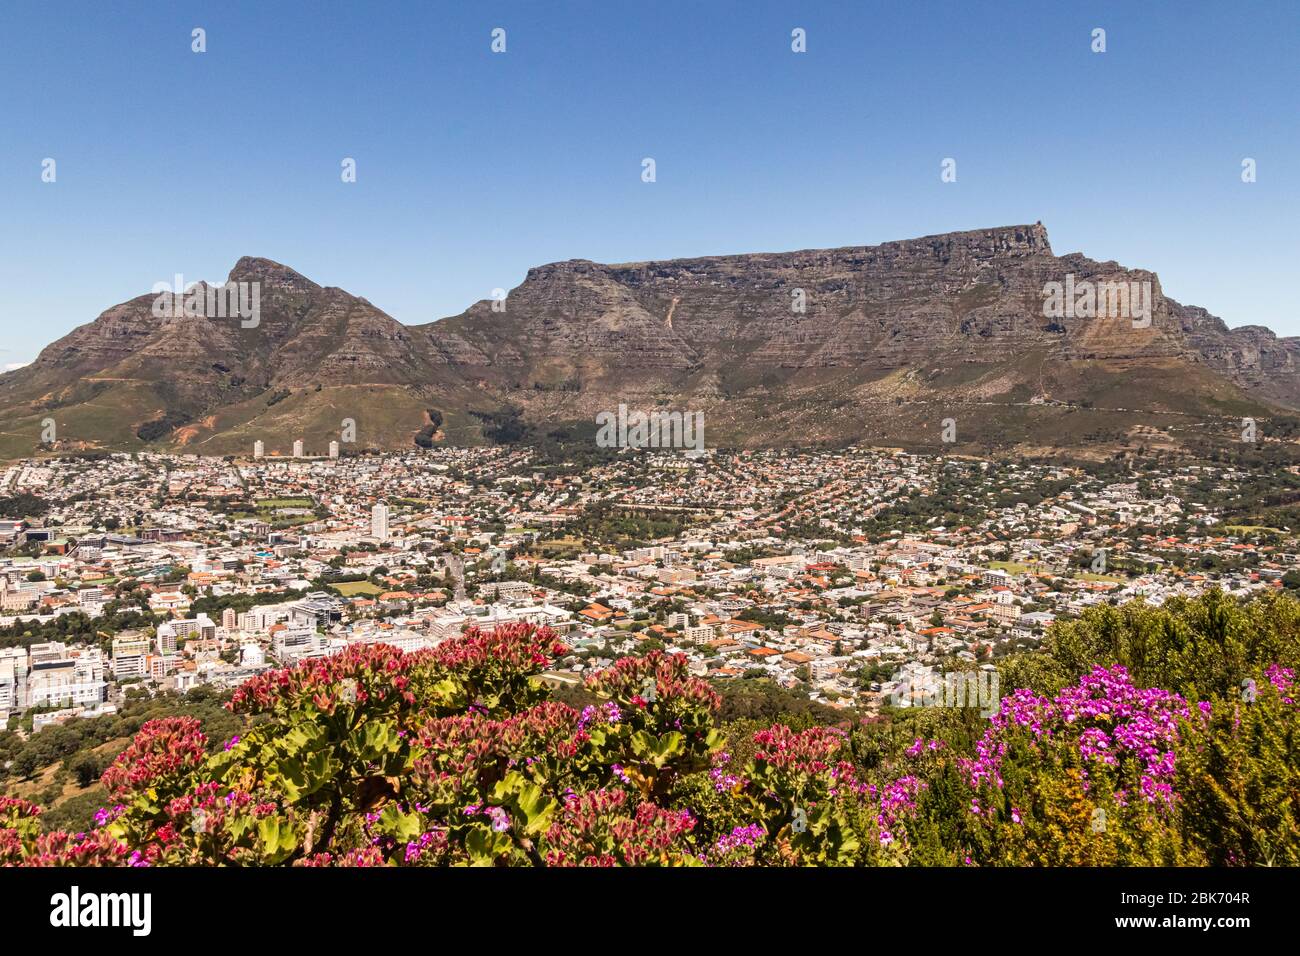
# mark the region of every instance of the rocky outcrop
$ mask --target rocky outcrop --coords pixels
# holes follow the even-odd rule
[[[465,339],[482,342],[505,326],[515,334],[493,355],[492,364],[527,364],[540,356],[618,356],[620,363],[693,369],[742,356],[751,365],[792,368],[901,367],[923,363],[937,354],[972,360],[1043,348],[1074,358],[1175,356],[1186,349],[1179,324],[1171,315],[1154,274],[1075,256],[1055,257],[1041,223],[942,235],[865,247],[604,265],[578,259],[533,269],[507,299],[507,320],[500,320],[482,305],[455,318],[423,327],[440,352]],[[1080,281],[1150,284],[1153,308],[1150,322],[1136,324],[1124,315],[1109,321],[1091,316],[1044,316],[1044,287],[1051,282],[1064,282],[1070,274]]]
[[[983,406],[1081,402],[1089,386],[1075,369],[1127,370],[1140,364],[1161,377],[1293,408],[1300,407],[1300,339],[1280,339],[1258,325],[1230,329],[1218,318],[1165,297],[1157,275],[1077,254],[1055,255],[1042,223],[952,233],[862,247],[611,264],[572,260],[535,267],[501,305],[480,301],[460,315],[422,326],[404,326],[365,299],[322,285],[273,260],[244,256],[234,266],[227,282],[258,284],[261,319],[252,329],[232,318],[157,317],[152,294],[121,303],[47,347],[31,365],[0,377],[0,408],[19,414],[77,404],[94,382],[98,402],[113,400],[104,383],[144,383],[164,414],[182,420],[214,415],[271,391],[368,386],[399,389],[422,400],[438,398],[446,412],[513,405],[536,419],[581,417],[623,395],[712,405],[725,417],[739,400],[756,399],[764,409],[786,405],[797,429],[798,403],[945,402]],[[1052,284],[1150,292],[1144,315],[1044,309]],[[1134,400],[1176,407],[1179,395],[1154,389]],[[407,444],[404,424],[391,441]]]

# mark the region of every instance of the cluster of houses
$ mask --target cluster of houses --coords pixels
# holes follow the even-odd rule
[[[872,450],[620,455],[593,467],[541,469],[528,449],[488,448],[315,459],[129,455],[16,463],[0,473],[4,493],[38,495],[49,507],[39,518],[0,520],[0,661],[0,717],[33,711],[42,723],[111,710],[131,687],[183,691],[199,685],[232,687],[262,670],[376,641],[418,651],[475,627],[525,621],[556,629],[571,650],[554,668],[575,677],[652,646],[681,652],[695,673],[721,681],[761,676],[835,706],[879,707],[900,682],[952,667],[989,668],[1002,655],[1036,644],[1053,621],[1097,604],[1138,598],[1155,603],[1215,586],[1243,595],[1278,586],[1298,559],[1280,536],[1223,526],[1204,489],[1227,497],[1240,477],[1230,469],[1188,466],[1107,480],[1064,467],[947,460]],[[659,537],[629,541],[627,528],[582,525],[592,511],[655,519]],[[129,610],[154,623],[118,625]],[[1052,490],[1030,502],[1021,492],[1034,487]],[[50,627],[74,613],[76,629]],[[927,505],[918,518],[904,505]]]

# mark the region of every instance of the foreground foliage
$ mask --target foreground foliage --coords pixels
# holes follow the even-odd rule
[[[1286,597],[1242,607],[1216,593],[1163,608],[1100,609],[1057,629],[1044,651],[1007,666],[1019,685],[990,721],[958,709],[900,713],[888,721],[817,725],[806,714],[787,723],[717,722],[721,698],[678,657],[660,652],[620,660],[585,683],[597,702],[577,709],[554,699],[539,674],[566,649],[549,630],[523,625],[476,631],[414,655],[376,644],[260,676],[240,687],[229,704],[240,731],[215,748],[192,717],[148,721],[101,778],[111,800],[87,833],[44,832],[37,805],[0,798],[0,862],[12,865],[451,865],[598,866],[1299,864],[1296,665],[1300,650],[1300,611]]]

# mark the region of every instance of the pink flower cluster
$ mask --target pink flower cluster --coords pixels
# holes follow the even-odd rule
[[[712,755],[711,760],[712,765],[708,773],[715,790],[720,793],[728,793],[739,787],[743,787],[746,782],[744,778],[728,771],[732,761],[732,755],[728,752],[719,750]]]
[[[466,629],[460,637],[443,643],[429,653],[430,660],[456,673],[501,668],[524,672],[549,665],[553,657],[567,653],[569,649],[550,629],[525,623],[515,623],[488,630],[472,627]]]
[[[879,797],[879,812],[877,816],[877,824],[879,828],[879,839],[883,846],[892,843],[896,840],[895,831],[899,823],[914,812],[916,808],[916,797],[928,786],[925,782],[914,776],[906,775],[887,784],[877,792],[874,788],[870,788],[871,795]]]
[[[602,789],[574,796],[562,805],[546,835],[548,847],[546,863],[553,866],[635,866],[680,863],[690,851],[683,838],[695,828],[696,820],[689,810],[665,809],[643,800],[632,807],[633,798],[626,791]]]
[[[403,859],[405,864],[412,864],[426,857],[436,857],[445,851],[448,841],[446,830],[428,830],[414,840],[407,843]]]
[[[721,707],[721,698],[707,681],[689,675],[687,658],[682,654],[670,654],[660,651],[653,651],[642,657],[627,657],[619,659],[610,667],[591,676],[586,682],[587,688],[595,693],[625,701],[639,709],[677,705],[713,713]]]
[[[847,741],[847,735],[840,728],[819,726],[800,731],[795,731],[784,725],[779,724],[754,734],[754,740],[758,747],[755,758],[778,768],[791,768],[814,774],[830,769],[836,758]]]
[[[131,743],[102,775],[102,782],[112,798],[124,802],[135,794],[148,789],[157,789],[166,784],[178,784],[205,761],[207,739],[202,733],[198,719],[186,717],[173,717],[148,721],[143,725]]]
[[[905,750],[906,755],[910,757],[917,757],[926,752],[936,752],[945,746],[944,741],[933,739],[927,741],[923,738],[917,737],[912,745]]]
[[[8,829],[0,829],[0,865],[18,865],[34,867],[76,867],[140,865],[138,852],[133,855],[127,845],[101,829],[88,833],[69,834],[60,830],[40,835],[29,845],[24,845],[16,831]]]
[[[611,725],[619,723],[622,718],[621,711],[617,703],[611,700],[605,702],[598,707],[591,705],[585,706],[581,711],[577,725],[579,729],[585,730],[589,724],[600,719]]]
[[[1178,738],[1178,722],[1191,716],[1188,704],[1180,695],[1158,688],[1135,688],[1124,666],[1097,667],[1075,686],[1064,689],[1052,699],[1021,688],[1003,699],[1000,712],[991,719],[991,726],[976,745],[976,758],[960,762],[972,787],[977,788],[988,781],[1002,788],[1001,764],[1007,750],[1009,734],[1025,729],[1033,740],[1045,744],[1075,741],[1087,775],[1088,765],[1118,766],[1129,757],[1139,762],[1141,795],[1150,803],[1173,802],[1174,746]]]
[[[747,866],[755,864],[755,851],[768,839],[768,833],[761,823],[733,827],[730,833],[720,836],[709,851],[700,853],[697,858],[702,863],[709,866]]]
[[[1272,664],[1266,670],[1266,676],[1269,681],[1282,697],[1282,702],[1286,704],[1294,704],[1293,691],[1296,683],[1294,670],[1290,668],[1285,668],[1277,664]]]
[[[353,645],[339,654],[305,661],[293,667],[271,671],[248,680],[237,689],[227,707],[234,713],[267,713],[306,699],[322,712],[332,715],[339,706],[361,706],[374,699],[377,704],[395,698],[413,706],[415,699],[409,688],[409,671],[420,662],[420,655],[408,655],[388,644]]]
[[[22,819],[39,817],[44,809],[38,804],[19,798],[0,795],[0,823],[10,826]]]
[[[574,757],[590,738],[589,730],[593,723],[605,721],[609,713],[601,709],[589,715],[583,727],[577,711],[561,702],[547,701],[516,715],[495,719],[478,712],[429,720],[418,730],[417,741],[423,755],[416,762],[416,778],[421,780],[450,782],[453,778],[463,779],[467,786],[490,767],[504,765],[530,768],[540,760],[565,761]]]

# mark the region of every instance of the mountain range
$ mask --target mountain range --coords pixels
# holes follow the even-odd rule
[[[1041,223],[942,234],[872,246],[612,264],[573,260],[537,266],[502,301],[479,301],[461,314],[423,325],[405,326],[362,297],[315,282],[269,258],[240,258],[226,282],[256,284],[261,297],[259,321],[170,314],[152,292],[114,306],[45,348],[32,364],[0,376],[0,457],[97,449],[153,449],[211,454],[249,454],[258,439],[270,454],[288,454],[295,439],[319,454],[354,421],[356,449],[394,449],[593,434],[595,415],[618,407],[702,412],[709,447],[764,447],[863,444],[952,450],[1002,448],[1033,454],[1065,448],[1100,457],[1121,449],[1179,449],[1213,435],[1231,441],[1245,417],[1268,421],[1300,409],[1300,338],[1279,338],[1260,325],[1229,329],[1217,316],[1166,297],[1156,274],[1074,254],[1055,255]],[[1113,283],[1150,290],[1149,311],[1140,318],[1045,309],[1046,290],[1067,281],[1074,288]]]

